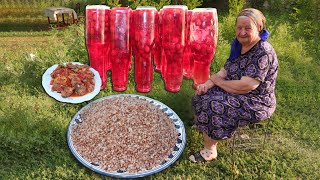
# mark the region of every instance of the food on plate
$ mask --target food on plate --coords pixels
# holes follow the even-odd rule
[[[122,96],[95,102],[85,108],[79,113],[80,117],[79,123],[75,124],[70,134],[71,140],[76,150],[82,157],[92,164],[97,166],[109,172],[124,171],[122,172],[136,173],[143,170],[147,170],[160,165],[165,161],[174,150],[179,135],[172,120],[168,116],[168,115],[156,106],[143,99],[138,99],[134,97],[120,97]]]
[[[67,64],[60,65],[50,74],[52,79],[50,83],[52,86],[51,90],[56,91],[61,94],[62,97],[79,96],[82,96],[93,91],[95,86],[94,75],[90,69],[90,66],[86,65],[77,64],[69,63],[65,63]]]

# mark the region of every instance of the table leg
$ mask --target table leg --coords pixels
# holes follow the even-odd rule
[[[62,20],[64,26],[65,24],[65,20],[63,12],[62,14]]]
[[[57,27],[59,27],[59,18],[57,14],[56,18],[57,20],[56,24],[57,22]]]
[[[48,20],[49,25],[50,23],[50,18],[48,17],[47,16]]]
[[[75,23],[74,14],[72,13],[71,12],[72,16],[72,23],[74,24]]]

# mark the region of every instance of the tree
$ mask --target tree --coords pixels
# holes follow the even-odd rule
[[[181,5],[187,5],[188,7],[188,9],[193,9],[202,5],[203,0],[127,0],[131,8],[134,9],[138,6],[153,6],[157,8],[158,10],[162,8],[163,6],[168,5],[180,4]],[[122,5],[124,5],[123,3]]]

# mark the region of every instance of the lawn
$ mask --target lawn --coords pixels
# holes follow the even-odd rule
[[[191,163],[188,159],[189,153],[202,148],[201,135],[191,128],[192,118],[191,99],[194,93],[191,80],[184,80],[180,92],[172,93],[165,90],[163,81],[159,73],[154,73],[154,79],[151,93],[138,93],[135,89],[133,69],[130,72],[128,90],[120,93],[144,95],[160,101],[167,105],[177,113],[184,123],[186,129],[187,141],[186,147],[179,159],[167,169],[159,173],[144,178],[147,179],[302,179],[320,179],[320,122],[320,68],[319,55],[311,47],[308,39],[296,33],[295,26],[288,21],[288,14],[284,13],[280,15],[267,14],[268,25],[271,35],[269,41],[274,47],[277,53],[279,61],[279,70],[276,90],[277,102],[277,109],[271,120],[270,134],[264,148],[250,151],[237,149],[232,157],[230,149],[231,140],[221,141],[218,151],[219,156],[216,161],[200,164]],[[52,29],[48,27],[36,28],[32,25],[25,25],[18,28],[7,19],[0,20],[7,23],[5,27],[0,25],[0,154],[0,179],[104,179],[105,177],[91,171],[78,162],[70,151],[67,145],[66,134],[68,124],[74,114],[85,105],[99,98],[119,93],[112,90],[109,76],[107,88],[102,91],[91,101],[78,104],[70,104],[58,102],[46,94],[41,84],[42,73],[53,64],[71,61],[76,61],[88,64],[88,59],[83,37],[84,31],[83,22],[62,30]],[[233,24],[229,21],[235,17],[226,13],[219,16],[219,39],[217,52],[211,67],[211,72],[216,72],[223,64],[228,56],[230,43],[232,40]]]

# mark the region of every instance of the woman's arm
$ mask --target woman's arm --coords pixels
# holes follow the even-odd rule
[[[247,76],[243,76],[240,80],[224,80],[226,79],[219,77],[221,76],[214,75],[209,79],[213,82],[212,83],[218,86],[226,91],[230,93],[237,94],[243,94],[248,93],[253,90],[257,88],[260,84],[260,81],[253,78]]]
[[[196,95],[201,95],[205,93],[216,84],[212,83],[214,82],[210,80],[210,78],[203,84],[198,85],[196,92]],[[227,73],[225,69],[223,68],[222,67],[218,73],[216,73],[216,76],[220,77],[224,79],[225,79],[225,78],[227,75]],[[212,76],[214,76],[213,74]]]
[[[224,79],[225,79],[227,75],[227,71],[223,68],[221,68],[219,72],[215,74]]]

